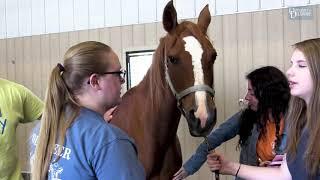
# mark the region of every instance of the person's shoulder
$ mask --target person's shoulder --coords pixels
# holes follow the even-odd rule
[[[29,89],[22,85],[18,83],[4,79],[0,78],[0,86],[2,90],[3,91],[4,91],[9,94],[13,94],[24,95],[27,91],[31,91]]]
[[[115,125],[108,123],[107,125],[109,132],[110,133],[111,133],[115,140],[116,139],[123,139],[127,140],[132,141],[132,140],[123,130],[118,127],[115,126]]]
[[[103,140],[105,144],[118,139],[122,139],[131,140],[124,131],[123,131],[119,128],[109,123],[105,122],[105,121],[102,116],[95,112],[91,110],[83,108],[84,109],[81,109],[80,115],[77,119],[77,126],[82,126],[81,130],[82,129],[86,129],[86,135],[88,132],[88,137],[90,137],[94,139],[95,140]]]
[[[5,79],[0,78],[0,82],[1,86],[7,86],[12,87],[10,86],[15,87],[19,87],[24,86],[20,84],[13,81],[12,81]]]
[[[10,90],[10,89],[18,87],[18,84],[14,82],[4,79],[0,78],[0,87],[3,91],[6,90]]]
[[[105,141],[105,143],[109,143],[115,141],[122,140],[131,141],[129,142],[133,143],[133,140],[121,129],[112,124],[104,122],[100,127],[101,129],[101,136],[104,137]]]

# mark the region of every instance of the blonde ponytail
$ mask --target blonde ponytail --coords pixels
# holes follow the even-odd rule
[[[32,163],[32,180],[40,180],[47,179],[47,174],[49,167],[49,165],[52,160],[52,155],[56,144],[64,145],[64,140],[65,134],[67,129],[75,118],[77,116],[79,107],[74,99],[69,92],[67,87],[61,75],[61,70],[58,66],[53,69],[50,77],[47,92],[46,91],[45,107],[43,115],[41,121],[41,125],[39,135],[35,152],[35,157]],[[67,106],[73,109],[71,115],[67,118],[65,111]],[[62,153],[61,148],[58,153],[57,158]],[[58,159],[53,160],[57,161]]]

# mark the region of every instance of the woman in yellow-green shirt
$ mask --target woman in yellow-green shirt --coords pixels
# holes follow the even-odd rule
[[[18,180],[22,179],[18,155],[16,129],[19,123],[28,123],[40,118],[44,106],[42,101],[29,90],[25,87],[16,83],[0,78],[0,173],[0,180]]]

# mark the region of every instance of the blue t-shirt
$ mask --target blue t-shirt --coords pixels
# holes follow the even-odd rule
[[[309,137],[307,129],[305,128],[302,133],[297,147],[297,152],[295,158],[293,158],[288,152],[287,159],[288,167],[293,180],[311,179],[316,180],[320,180],[320,176],[319,173],[314,177],[310,177],[308,174],[304,159],[304,155],[306,151],[308,141],[308,137]]]
[[[145,180],[145,174],[144,169],[137,157],[137,151],[132,139],[127,136],[123,131],[111,124],[107,124],[101,115],[91,110],[84,108],[82,108],[79,115],[66,133],[65,145],[62,148],[63,150],[58,161],[50,164],[48,175],[48,179],[59,179],[63,180],[74,179],[86,179],[123,180]],[[32,148],[34,152],[39,130],[39,125],[32,134]],[[53,158],[54,160],[60,145],[56,145]]]

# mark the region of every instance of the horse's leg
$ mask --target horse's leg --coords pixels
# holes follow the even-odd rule
[[[175,141],[169,146],[164,158],[163,166],[160,173],[160,180],[171,180],[173,177],[174,173],[178,171],[182,164],[182,160],[181,149],[178,137],[176,135]]]

